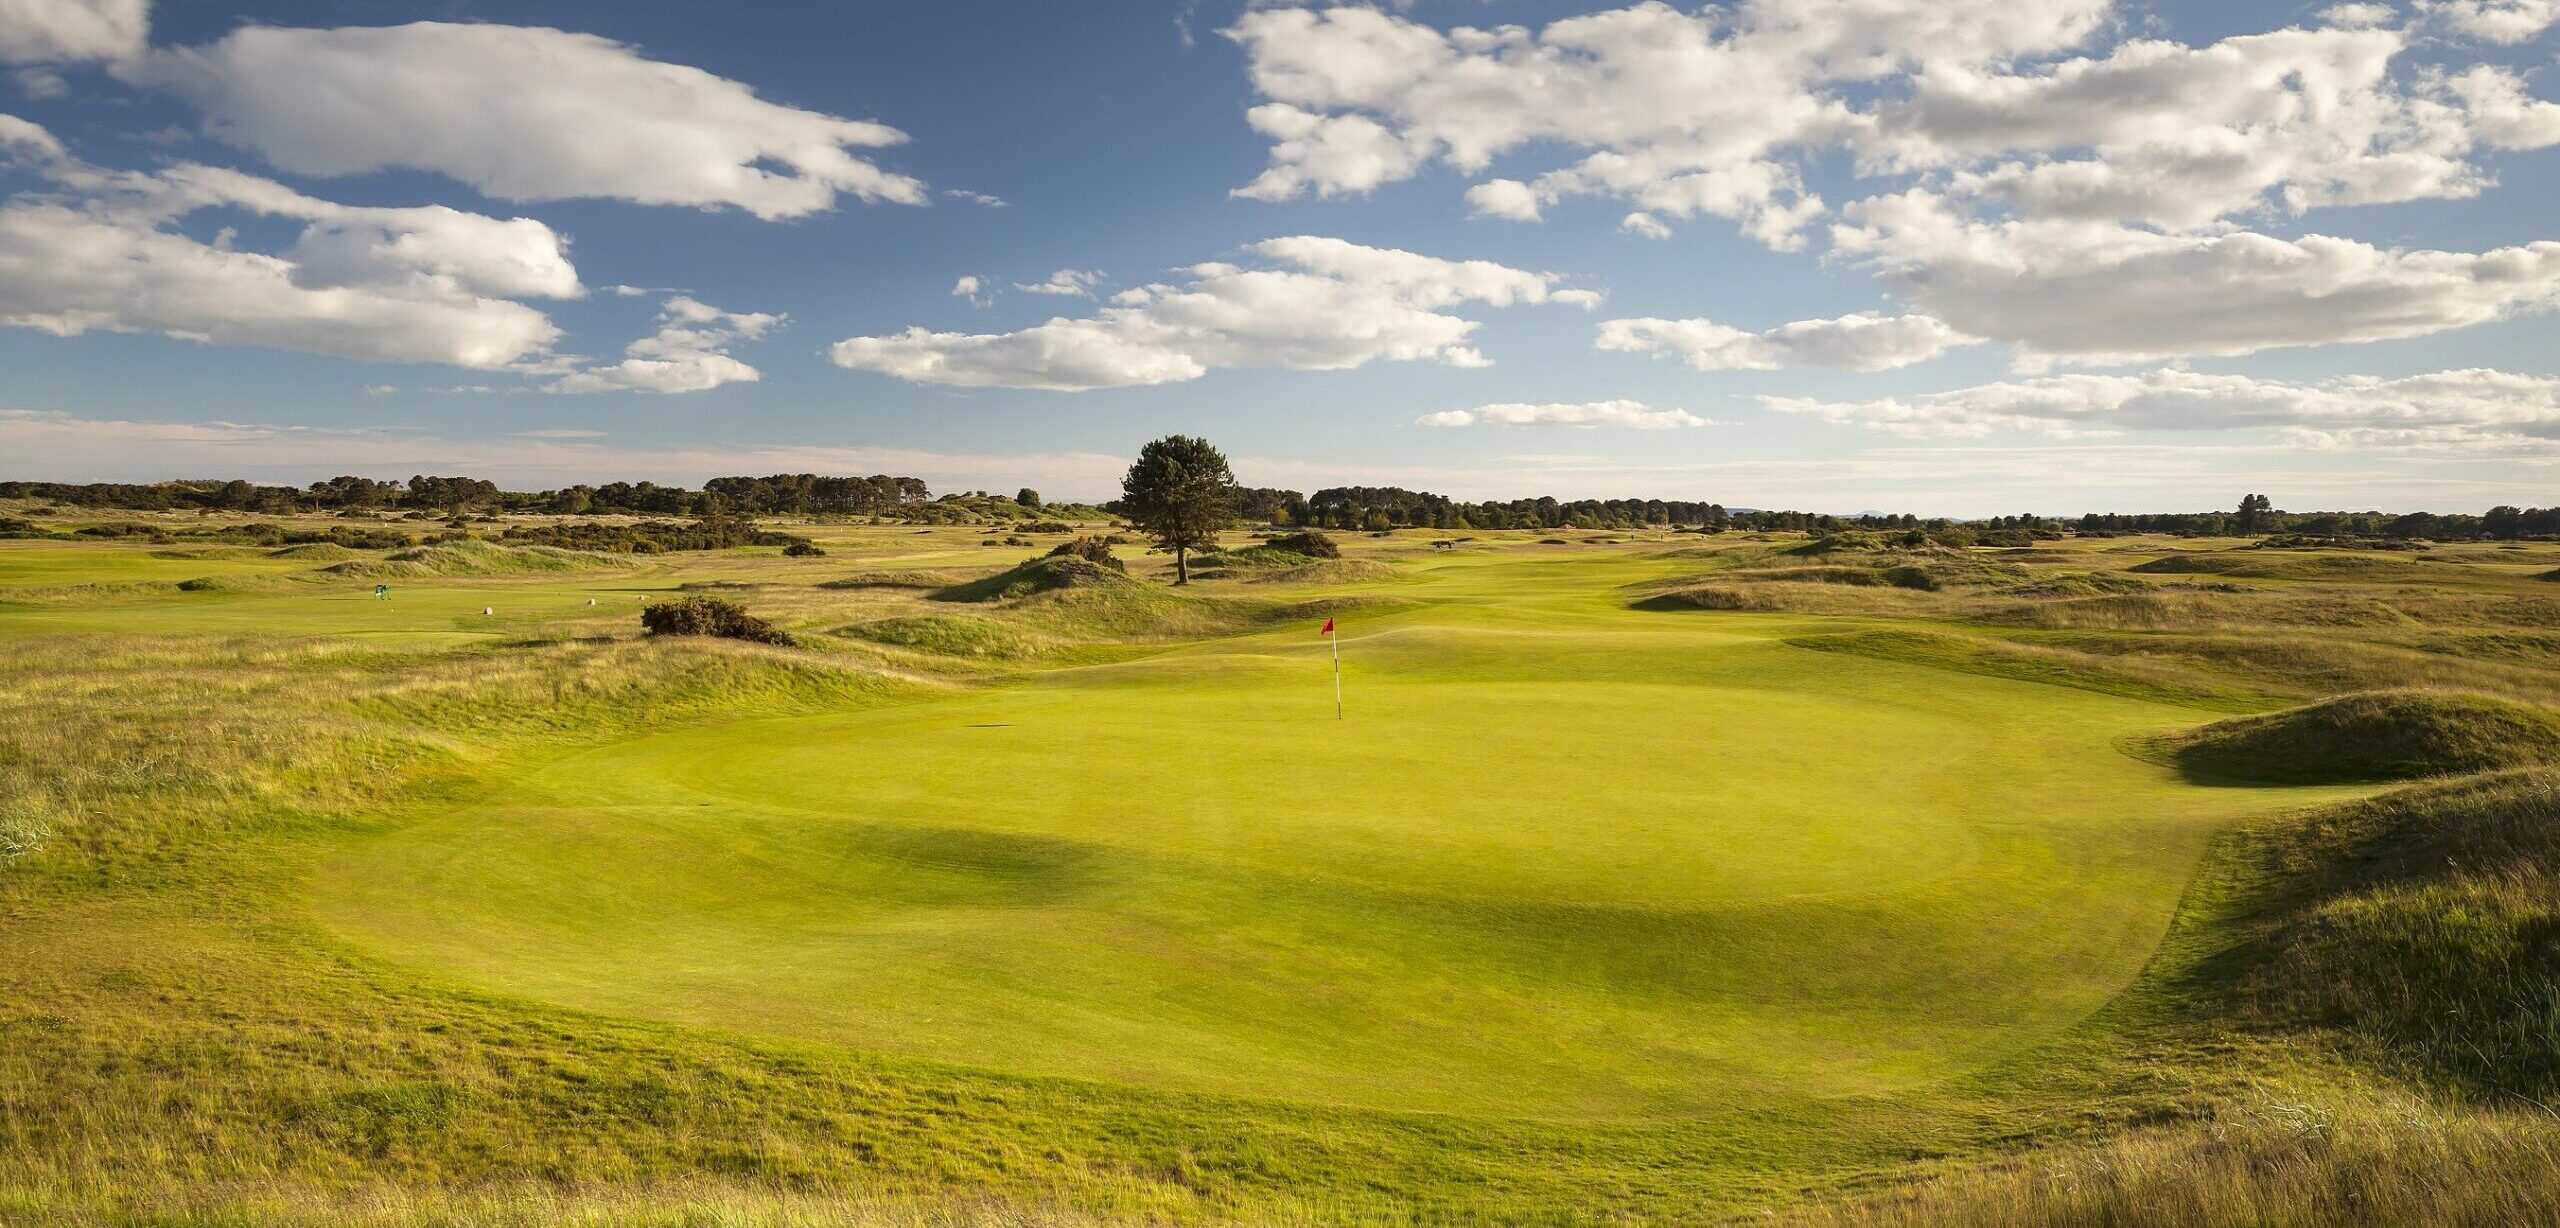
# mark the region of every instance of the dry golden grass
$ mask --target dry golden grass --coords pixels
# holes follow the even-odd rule
[[[1767,1221],[1810,1228],[2032,1228],[2107,1224],[2113,1228],[2327,1228],[2432,1225],[2521,1226],[2560,1223],[2560,1121],[2545,1113],[2450,1108],[2410,1098],[2326,1104],[2264,1095],[2209,1123],[2138,1132],[2092,1145],[2069,1146],[1945,1172],[1861,1201],[1834,1202]]]

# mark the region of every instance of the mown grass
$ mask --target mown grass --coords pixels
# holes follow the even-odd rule
[[[2127,736],[2424,677],[2515,696],[2547,683],[2537,587],[2524,571],[2449,567],[2464,585],[2374,585],[2333,576],[2191,592],[2114,577],[2161,549],[1997,556],[2016,570],[1931,590],[1723,574],[1804,566],[1786,542],[1541,545],[1512,534],[1433,554],[1427,536],[1351,541],[1356,566],[1271,586],[1162,587],[1164,559],[1104,584],[952,606],[928,593],[1000,572],[968,527],[927,532],[818,526],[831,558],[658,557],[631,568],[364,582],[258,551],[162,559],[119,544],[0,543],[0,1220],[111,1223],[1689,1223],[1762,1213],[1850,1217],[1846,1222],[2392,1222],[2420,1197],[2478,1216],[2540,1213],[2551,1154],[2528,1113],[2466,1108],[2456,1097],[2543,1095],[2530,1071],[2538,1019],[2499,1005],[2550,983],[2546,818],[2527,798],[2475,833],[2410,852],[2411,834],[2492,813],[2470,793],[2362,802],[2300,827],[2274,812],[2361,794],[2364,788],[2231,790],[2184,781],[2114,749]],[[636,636],[639,605],[689,585],[733,596],[800,634],[807,647],[649,643]],[[2325,1054],[2279,1102],[2329,1114],[2326,1136],[2257,1117],[2262,1065]],[[1781,597],[1745,612],[1630,610],[1633,598],[1706,583]],[[2047,616],[2089,596],[2215,601],[2200,620]],[[1341,615],[1355,720],[1336,725],[1315,625]],[[2050,1176],[2089,1156],[2121,1175],[2116,1193],[2066,1198]],[[2192,1221],[2183,1172],[2234,1191]],[[177,592],[190,575],[242,576],[244,591]],[[983,641],[1056,645],[1034,655],[951,651]]]

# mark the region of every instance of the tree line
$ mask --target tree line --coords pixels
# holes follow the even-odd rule
[[[2560,505],[2544,508],[2501,506],[2482,514],[2362,511],[2287,512],[2276,509],[2267,495],[2250,493],[2231,511],[2121,514],[2091,512],[2075,519],[2027,513],[1970,518],[1923,518],[1908,514],[1870,513],[1850,516],[1789,510],[1729,509],[1720,503],[1654,499],[1524,499],[1475,502],[1395,487],[1333,487],[1305,495],[1293,490],[1244,487],[1235,492],[1239,519],[1282,526],[1375,531],[1408,528],[1445,530],[1678,528],[1710,532],[1837,532],[1853,530],[1913,530],[1942,535],[1963,531],[1998,534],[2102,536],[2160,534],[2196,537],[2275,534],[2346,539],[2506,540],[2560,538]]]
[[[2285,512],[2254,492],[2229,511],[2085,514],[2075,519],[2025,514],[1963,519],[1874,514],[1848,516],[1787,510],[1729,509],[1720,503],[1690,500],[1533,498],[1473,501],[1398,487],[1341,486],[1305,494],[1284,488],[1232,487],[1232,515],[1245,523],[1352,531],[1677,528],[1708,532],[1836,532],[1856,529],[2019,534],[2246,536],[2275,534],[2323,538],[2397,540],[2507,540],[2560,538],[2560,507],[2499,506],[2483,514],[2362,511]],[[679,517],[841,515],[936,521],[975,518],[993,505],[1008,515],[1039,514],[1040,496],[1026,487],[1011,500],[979,493],[935,496],[922,479],[892,475],[834,476],[803,473],[712,478],[698,490],[640,481],[522,492],[470,477],[414,475],[405,481],[341,476],[299,487],[231,481],[179,480],[143,484],[0,481],[0,498],[40,500],[82,508],[136,510],[215,510],[273,514],[356,510]]]
[[[836,477],[806,473],[712,478],[699,490],[648,482],[616,482],[528,492],[504,490],[490,480],[451,476],[412,475],[406,482],[344,475],[300,487],[255,484],[245,481],[167,481],[145,484],[0,481],[0,498],[38,499],[75,507],[129,510],[213,510],[261,513],[323,512],[352,510],[665,516],[834,514],[862,516],[898,515],[933,500],[925,481],[905,476]]]
[[[2415,512],[2287,512],[2275,509],[2267,496],[2251,494],[2232,512],[2125,514],[2086,514],[2069,524],[2078,535],[2095,537],[2140,534],[2168,534],[2185,536],[2286,535],[2314,538],[2441,541],[2482,540],[2506,541],[2560,538],[2560,506],[2540,507],[2497,506],[2482,514]]]

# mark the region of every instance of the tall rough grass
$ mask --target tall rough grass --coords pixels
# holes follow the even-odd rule
[[[2520,1226],[2560,1223],[2560,1123],[2542,1114],[2449,1109],[2412,1099],[2331,1104],[2268,1097],[2206,1124],[2139,1132],[2094,1145],[2068,1147],[1955,1170],[1866,1200],[1829,1203],[1775,1221],[1804,1228],[2011,1228],[2104,1225],[2114,1228],[2324,1228],[2435,1225]]]
[[[2218,722],[2173,738],[2167,750],[2184,769],[2212,778],[2283,783],[2390,780],[2458,774],[2560,761],[2560,717],[2548,710],[2493,697],[2439,691],[2393,690],[2349,694],[2283,712]]]
[[[2256,853],[2273,877],[2255,939],[2239,951],[2247,986],[2261,1015],[2345,1027],[2421,1074],[2455,1081],[2479,1094],[2531,1104],[2560,1104],[2560,772],[2534,769],[2411,788],[2320,814],[2296,832],[2263,835]]]

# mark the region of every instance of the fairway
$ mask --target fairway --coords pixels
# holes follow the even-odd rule
[[[1743,615],[1709,619],[1628,610],[1619,586],[1661,565],[1505,553],[1420,565],[1385,618],[1345,618],[1349,719],[1334,721],[1328,661],[1312,622],[1109,665],[1058,669],[866,711],[709,725],[567,753],[520,752],[470,786],[348,842],[313,873],[314,909],[364,950],[462,986],[580,1008],[1011,1072],[1369,1108],[1585,1119],[1703,1116],[1910,1093],[2036,1049],[2123,989],[2155,947],[2208,837],[2232,820],[2318,795],[2196,786],[2117,749],[2124,738],[2198,723],[2191,709],[1786,646],[1800,622]]]

